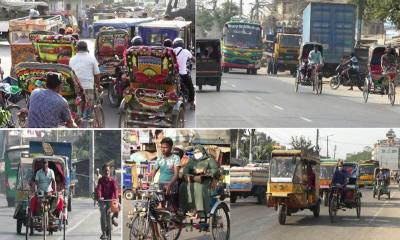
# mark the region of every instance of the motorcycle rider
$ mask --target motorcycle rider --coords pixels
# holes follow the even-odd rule
[[[191,76],[188,72],[187,65],[187,64],[190,59],[193,63],[195,60],[190,51],[186,49],[184,49],[184,40],[181,38],[176,38],[173,42],[174,54],[175,52],[178,64],[180,77],[183,84],[188,90],[189,92],[188,101],[190,104],[190,108],[191,110],[195,110],[195,105],[194,101],[195,97],[195,92]]]
[[[358,67],[359,66],[357,57],[356,57],[354,52],[352,52],[349,60],[344,63],[343,65],[346,66],[343,70],[341,74],[342,76],[348,73],[350,75],[356,74],[357,76],[357,78],[359,78],[359,74]],[[350,80],[350,86],[349,90],[353,90],[354,82],[351,77]]]

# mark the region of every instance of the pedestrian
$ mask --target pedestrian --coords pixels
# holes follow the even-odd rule
[[[28,106],[28,128],[56,128],[64,124],[68,127],[77,127],[72,117],[70,109],[67,100],[63,97],[60,94],[62,87],[62,81],[61,76],[57,73],[49,72],[46,77],[46,85],[47,89],[39,88],[35,89],[31,94]]]
[[[77,54],[71,58],[68,65],[72,68],[80,82],[85,92],[86,104],[85,109],[83,115],[83,119],[90,120],[92,113],[92,109],[94,105],[95,95],[95,88],[99,92],[101,92],[100,79],[100,72],[97,61],[95,57],[89,54],[87,43],[81,40],[77,42]]]

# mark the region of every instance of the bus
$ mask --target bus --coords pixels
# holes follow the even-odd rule
[[[9,207],[13,207],[15,203],[16,189],[16,180],[18,168],[18,166],[21,156],[22,153],[29,153],[29,146],[27,145],[21,145],[19,146],[12,146],[6,149],[5,154],[4,152],[5,172],[5,177],[6,195],[7,203]]]
[[[229,70],[234,68],[247,70],[247,74],[257,74],[257,70],[261,68],[261,61],[263,54],[262,29],[260,24],[246,19],[234,17],[230,21],[225,24],[223,29],[222,50],[222,68],[225,73],[229,72]]]

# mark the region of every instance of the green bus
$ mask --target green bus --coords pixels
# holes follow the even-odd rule
[[[6,195],[7,203],[9,207],[13,207],[15,203],[16,189],[16,180],[18,168],[18,165],[21,157],[21,153],[29,153],[29,146],[27,145],[22,145],[18,146],[12,146],[7,148],[4,154],[5,170],[5,177]]]
[[[261,68],[261,61],[263,53],[262,34],[262,28],[260,24],[243,18],[233,17],[230,21],[225,24],[223,29],[222,50],[222,68],[224,72],[229,72],[229,69],[235,68],[242,69],[246,69],[248,74],[257,74],[257,70]]]

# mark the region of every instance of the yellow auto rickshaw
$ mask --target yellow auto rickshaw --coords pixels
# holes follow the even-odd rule
[[[282,226],[286,221],[286,216],[290,216],[291,214],[304,209],[310,209],[313,213],[315,217],[319,217],[320,211],[319,183],[320,173],[320,160],[318,155],[316,154],[300,150],[274,150],[272,153],[272,157],[270,165],[270,176],[267,189],[267,207],[274,207],[278,212],[279,222]]]

